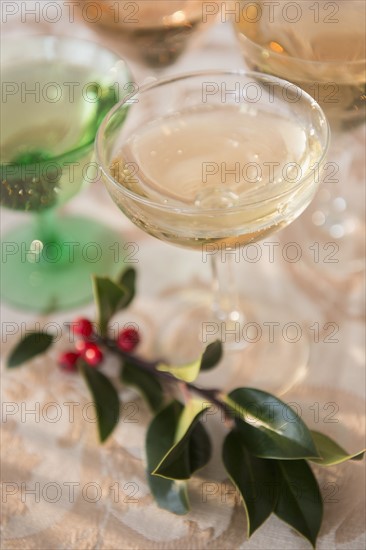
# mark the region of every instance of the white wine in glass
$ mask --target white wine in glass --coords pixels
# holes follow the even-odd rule
[[[94,139],[99,125],[112,106],[127,94],[131,79],[126,63],[115,53],[92,42],[74,38],[41,35],[27,38],[27,48],[19,37],[8,40],[2,49],[1,64],[2,86],[0,131],[0,155],[1,207],[22,212],[26,215],[33,214],[27,221],[4,235],[2,239],[2,264],[1,297],[11,305],[35,311],[67,309],[92,299],[92,290],[89,284],[91,274],[115,270],[117,266],[106,245],[114,238],[114,233],[93,219],[57,215],[57,211],[78,193],[84,184],[97,179],[97,168],[92,160]],[[103,253],[93,260],[84,253],[90,243],[96,243]]]
[[[286,113],[269,112],[256,107],[240,110],[236,106],[219,104],[195,107],[153,120],[132,134],[112,161],[110,172],[116,181],[142,198],[154,201],[161,205],[163,209],[147,210],[147,216],[136,216],[135,222],[149,233],[161,239],[189,248],[200,249],[207,243],[221,243],[227,248],[243,245],[260,239],[295,219],[308,204],[317,187],[315,173],[322,145],[317,134],[311,135],[294,120],[289,119]],[[185,209],[192,209],[189,218],[185,215]],[[132,166],[138,169],[132,176]],[[124,209],[124,202],[119,205]]]
[[[232,250],[262,239],[292,222],[309,204],[316,192],[329,138],[329,128],[323,112],[312,98],[293,84],[258,73],[207,71],[167,78],[142,87],[136,95],[112,110],[100,126],[96,141],[96,155],[105,185],[116,204],[135,224],[158,239],[205,253],[211,246]],[[242,307],[235,290],[227,277],[231,262],[221,261],[220,254],[211,256],[214,278],[211,309],[203,308],[193,318],[176,308],[173,326],[179,329],[166,335],[162,357],[170,354],[169,361],[182,361],[181,344],[185,346],[185,359],[192,358],[202,349],[202,328],[205,322],[214,318],[224,324],[227,329],[247,319],[246,307]],[[243,376],[245,362],[254,366],[244,376],[246,382],[266,378],[268,388],[277,390],[297,378],[299,369],[304,373],[303,344],[289,346],[278,340],[266,347],[271,356],[271,367],[264,361],[260,367],[240,354],[246,351],[242,341],[230,342],[230,347],[237,350]],[[276,379],[274,385],[269,382],[273,374]],[[262,367],[261,377],[255,376]],[[261,341],[259,347],[269,345]],[[182,323],[177,322],[182,312]],[[277,310],[272,318],[278,318]]]
[[[277,76],[293,82],[313,96],[325,112],[332,130],[332,142],[328,157],[323,185],[313,204],[300,223],[293,227],[289,236],[284,235],[285,239],[296,239],[305,245],[302,265],[291,266],[296,272],[298,281],[304,280],[308,290],[312,291],[315,285],[319,295],[335,303],[341,302],[346,288],[353,294],[358,291],[360,307],[355,310],[362,315],[364,306],[363,285],[365,262],[365,218],[364,175],[356,173],[354,160],[364,156],[365,138],[364,127],[366,108],[366,2],[362,0],[350,0],[289,2],[282,0],[275,2],[241,0],[237,2],[233,22],[244,59],[249,68]],[[315,261],[311,250],[312,242],[325,252],[335,251],[335,261]],[[306,283],[311,277],[313,281],[311,287]]]
[[[203,0],[136,0],[132,2],[128,0],[98,0],[92,3],[87,0],[75,1],[80,17],[87,23],[92,23],[93,29],[97,25],[99,30],[106,30],[111,37],[111,32],[121,45],[122,54],[132,60],[136,60],[148,67],[158,69],[173,64],[184,51],[191,41],[192,37],[211,25],[215,20],[214,16],[205,17],[205,4],[208,4]]]
[[[366,94],[365,90],[366,76],[366,3],[362,0],[345,0],[289,3],[285,0],[280,0],[272,4],[263,0],[252,2],[242,0],[236,3],[238,9],[234,16],[234,24],[245,60],[249,68],[275,75],[295,83],[314,97],[324,110],[333,127],[339,124],[346,126],[362,122],[365,116]]]
[[[23,211],[39,211],[63,204],[79,191],[85,179],[85,167],[90,159],[90,144],[93,140],[98,125],[113,105],[118,101],[118,91],[109,83],[97,82],[94,69],[81,65],[71,65],[61,61],[55,71],[53,59],[46,63],[42,60],[22,65],[16,64],[3,68],[7,87],[3,99],[0,152],[1,160],[8,163],[8,169],[3,165],[4,177],[2,181],[1,206]],[[70,125],[70,120],[78,122]]]

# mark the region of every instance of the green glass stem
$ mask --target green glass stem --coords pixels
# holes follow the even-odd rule
[[[54,243],[59,243],[60,241],[56,226],[56,215],[54,209],[48,209],[35,214],[35,233],[41,242],[45,244]]]
[[[34,217],[32,224],[20,225],[4,237],[4,248],[7,252],[2,258],[1,298],[8,303],[17,307],[34,311],[47,312],[75,307],[92,299],[91,275],[108,275],[112,277],[123,269],[126,252],[117,235],[94,220],[68,217],[57,219],[52,209]]]
[[[56,211],[52,208],[40,212],[35,215],[34,226],[34,239],[30,244],[30,248],[27,255],[27,259],[32,263],[39,262],[44,265],[52,263],[56,264],[60,266],[70,263],[70,249],[68,245],[71,236],[67,234],[67,226],[61,228],[57,218]]]

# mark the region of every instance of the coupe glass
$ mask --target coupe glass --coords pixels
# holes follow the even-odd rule
[[[316,272],[315,284],[320,283],[321,292],[326,288],[342,288],[346,284],[360,286],[356,282],[364,270],[365,230],[364,189],[362,174],[359,178],[353,164],[359,154],[363,157],[365,132],[361,124],[365,123],[366,89],[366,3],[362,0],[346,0],[289,3],[285,0],[280,0],[273,5],[263,0],[254,2],[239,1],[233,22],[245,62],[249,68],[277,76],[293,82],[313,96],[325,112],[332,130],[332,142],[324,175],[324,184],[312,207],[295,230],[299,230],[296,237],[317,243],[324,258],[333,251],[337,262],[315,261],[311,250],[304,257],[304,265],[311,276]],[[309,250],[309,244],[303,248]]]
[[[264,0],[259,0],[254,3],[247,0],[242,0],[237,3],[237,12],[234,16],[234,25],[245,60],[249,68],[280,77],[295,83],[314,97],[326,114],[333,131],[340,127],[348,128],[364,121],[365,115],[366,47],[365,35],[366,21],[366,5],[364,0],[337,0],[333,2],[322,0],[315,3],[290,3],[285,0],[280,0],[272,6]]]
[[[220,325],[220,335],[216,332],[214,338],[220,337],[235,352],[246,347],[247,341],[229,335],[249,319],[248,309],[242,305],[230,271],[234,266],[236,253],[244,246],[258,241],[289,224],[303,212],[313,198],[319,183],[314,166],[321,169],[328,144],[329,133],[327,121],[321,109],[311,97],[293,84],[258,73],[208,71],[186,74],[161,80],[141,88],[134,97],[122,102],[111,111],[101,125],[96,138],[96,156],[105,185],[116,204],[137,226],[158,239],[200,252],[202,258],[211,258],[214,277],[211,308],[189,318],[186,308],[175,312],[175,322],[183,313],[183,323],[174,323],[178,333],[170,334],[171,345],[163,350],[164,356],[169,349],[169,360],[176,361],[193,359],[208,340],[207,328],[215,321]],[[283,382],[295,376],[296,364],[303,370],[304,364],[296,362],[297,346],[293,346],[292,362],[284,368],[282,355],[274,350],[284,342],[277,340],[270,347],[272,372]]]
[[[4,44],[1,59],[2,64],[1,169],[1,206],[12,210],[32,214],[31,220],[7,233],[2,242],[2,277],[1,294],[3,299],[16,306],[37,311],[68,308],[91,299],[90,273],[106,273],[116,268],[109,246],[115,239],[110,231],[93,220],[73,217],[56,218],[55,212],[80,191],[83,183],[97,179],[97,166],[92,160],[93,144],[98,126],[112,106],[126,96],[130,75],[125,63],[115,54],[94,43],[74,38],[47,36],[27,37],[26,48],[22,40],[13,39]]]
[[[87,23],[91,23],[92,27],[98,26],[99,31],[104,29],[109,38],[118,39],[123,48],[123,54],[127,59],[136,61],[156,70],[163,68],[174,63],[177,59],[186,49],[192,38],[215,21],[219,11],[216,5],[202,0],[156,0],[152,1],[140,0],[135,1],[123,0],[116,2],[112,0],[100,0],[91,4],[88,0],[84,0],[76,3],[80,17]]]

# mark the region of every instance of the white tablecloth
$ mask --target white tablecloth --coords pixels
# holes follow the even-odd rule
[[[204,471],[205,479],[195,478],[189,484],[192,509],[187,516],[175,516],[158,508],[149,493],[145,478],[144,441],[146,427],[151,417],[143,402],[130,390],[122,390],[123,405],[122,420],[104,447],[98,444],[87,391],[79,378],[65,375],[54,365],[57,353],[65,344],[65,340],[44,356],[35,359],[20,370],[4,371],[4,360],[22,330],[52,322],[60,325],[78,315],[93,316],[92,304],[70,312],[40,316],[14,309],[2,303],[2,390],[3,412],[2,439],[2,485],[3,489],[1,538],[3,549],[184,549],[188,548],[235,549],[306,549],[310,545],[274,516],[247,541],[245,516],[227,481],[218,454]],[[363,291],[359,266],[352,275],[346,263],[348,239],[338,240],[340,264],[331,264],[307,265],[305,252],[317,241],[303,231],[304,217],[274,238],[276,254],[273,263],[266,253],[257,263],[244,259],[237,265],[241,291],[254,306],[257,301],[274,304],[284,320],[296,322],[303,326],[310,344],[310,352],[301,381],[286,392],[286,379],[271,388],[264,374],[258,374],[263,388],[273,389],[287,402],[294,402],[311,426],[332,436],[352,452],[365,444],[365,393]],[[130,317],[141,322],[146,349],[152,345],[171,291],[186,285],[207,286],[211,274],[196,253],[166,245],[141,232],[119,212],[101,184],[86,189],[66,207],[66,212],[82,213],[106,223],[122,234],[125,241],[137,243],[138,296]],[[322,550],[365,548],[365,464],[348,463],[327,469],[315,469],[325,501],[325,515],[318,546]],[[203,35],[200,43],[165,71],[168,75],[193,69],[244,67],[231,27],[226,24],[218,24]],[[26,47],[26,34],[44,32],[94,38],[110,46],[123,55],[116,35],[99,35],[97,27],[91,28],[78,22],[24,23],[9,17],[3,27],[5,35],[18,34]],[[359,197],[363,196],[365,138],[363,128],[347,136],[347,147],[339,158],[340,166],[350,165],[340,187],[353,186]],[[287,244],[296,241],[305,255],[297,264],[285,260],[282,253]],[[24,216],[3,210],[1,214],[2,232],[22,221]],[[135,66],[134,70],[138,83],[149,75],[149,70]],[[211,430],[217,443],[223,428],[220,422],[213,422]],[[319,328],[319,338],[315,338],[315,325]],[[212,371],[212,387],[217,375]],[[319,268],[327,277],[317,275]],[[105,368],[113,370],[113,361]]]

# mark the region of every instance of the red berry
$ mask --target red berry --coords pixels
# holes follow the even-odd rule
[[[91,366],[95,366],[93,367],[99,366],[103,359],[103,354],[99,347],[96,344],[92,343],[86,343],[85,349],[82,353],[82,356],[86,363],[87,363]]]
[[[76,340],[75,345],[76,351],[81,355],[83,355],[85,352],[89,344],[86,340],[80,339],[81,340]]]
[[[74,372],[77,370],[76,363],[80,356],[78,353],[72,352],[65,352],[59,356],[58,363],[61,368],[66,371],[70,372]]]
[[[84,318],[78,318],[73,322],[72,326],[73,334],[81,336],[85,338],[89,338],[92,334],[93,332],[93,328],[92,324],[88,319]]]
[[[133,351],[140,342],[140,337],[139,333],[136,329],[132,328],[128,328],[121,331],[117,339],[117,345],[122,351],[129,352]]]

